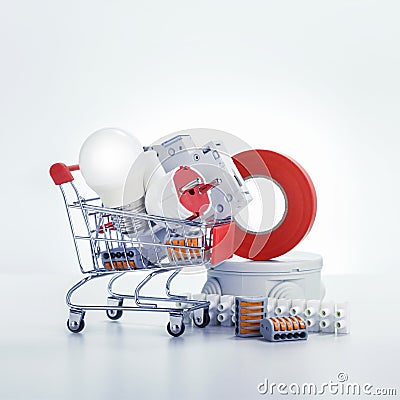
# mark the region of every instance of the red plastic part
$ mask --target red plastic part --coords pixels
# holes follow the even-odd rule
[[[175,173],[173,177],[175,188],[181,204],[196,217],[203,214],[209,207],[210,203],[210,199],[206,189],[207,188],[202,177],[194,170],[187,166],[181,166]],[[180,188],[197,179],[198,179],[202,182],[194,187],[181,192]]]
[[[233,223],[225,224],[213,227],[212,232],[213,241],[211,253],[211,264],[215,265],[228,259],[232,257],[234,253],[234,241],[235,227]]]
[[[105,233],[104,232],[104,231],[111,230],[115,230],[114,226],[112,222],[109,222],[105,224],[103,225],[105,226],[101,225],[100,224],[99,231],[97,231],[101,234]]]
[[[79,165],[74,165],[68,166],[62,163],[54,163],[50,168],[50,175],[56,185],[66,184],[64,183],[72,182],[74,179],[70,171],[74,171],[79,170]]]
[[[285,193],[287,201],[287,210],[285,218],[277,228],[267,233],[259,233],[245,232],[235,223],[235,255],[254,260],[268,260],[286,253],[298,244],[310,230],[315,219],[317,207],[317,201],[315,189],[311,179],[307,173],[296,161],[281,154],[267,150],[248,150],[233,156],[233,160],[241,175],[245,179],[251,176],[265,176],[272,179],[278,183]]]

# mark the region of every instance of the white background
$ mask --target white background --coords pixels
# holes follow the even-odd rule
[[[400,27],[398,23],[399,3],[395,1],[245,1],[43,1],[3,1],[0,16],[0,91],[2,195],[2,271],[58,272],[66,266],[55,261],[60,257],[67,265],[75,263],[61,200],[47,173],[52,162],[76,163],[81,143],[91,132],[105,126],[118,126],[134,133],[145,145],[168,133],[187,128],[206,127],[224,130],[241,137],[254,147],[270,149],[290,155],[304,166],[311,176],[317,189],[319,210],[314,228],[300,248],[324,254],[326,273],[358,273],[390,270],[399,260],[397,255],[399,208],[398,170],[400,62],[399,47]],[[26,256],[15,266],[15,255],[22,247]]]
[[[0,296],[2,308],[0,394],[2,399],[111,398],[206,398],[211,392],[222,398],[259,398],[255,386],[266,377],[278,382],[328,381],[343,369],[352,380],[387,387],[396,386],[395,357],[398,353],[398,318],[390,319],[397,301],[395,273],[399,265],[399,209],[398,164],[400,99],[399,2],[361,0],[311,1],[227,0],[179,1],[93,0],[87,1],[0,0],[0,51],[1,231]],[[88,313],[86,329],[82,335],[68,334],[65,327],[66,311],[63,294],[79,275],[62,200],[47,172],[52,162],[76,163],[81,144],[91,132],[106,126],[118,126],[135,134],[146,145],[166,134],[187,128],[206,127],[224,130],[244,139],[253,147],[269,149],[289,155],[303,165],[314,181],[318,196],[318,213],[314,228],[298,248],[323,254],[329,294],[336,300],[349,299],[353,305],[352,334],[344,337],[313,336],[306,343],[274,345],[264,342],[234,340],[233,333],[211,328],[200,332],[189,329],[182,338],[170,339],[166,333],[164,316],[124,319],[121,324],[108,322],[103,313]],[[180,285],[189,291],[201,290],[201,276],[184,277]],[[390,321],[392,329],[379,330],[378,321]]]

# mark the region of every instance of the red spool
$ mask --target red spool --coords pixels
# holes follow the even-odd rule
[[[253,177],[263,177],[274,180],[281,188],[285,195],[287,203],[286,214],[280,224],[272,231],[256,233],[243,230],[236,222],[235,226],[235,254],[241,257],[259,261],[274,258],[286,253],[298,244],[310,230],[316,217],[317,202],[315,189],[311,179],[305,170],[294,160],[281,154],[267,150],[248,150],[233,156],[233,160],[244,180]]]

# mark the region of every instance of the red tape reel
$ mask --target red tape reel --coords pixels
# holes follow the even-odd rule
[[[317,206],[316,192],[310,177],[302,167],[295,161],[281,154],[267,150],[248,150],[233,156],[233,160],[241,175],[244,179],[259,176],[271,179],[278,183],[286,195],[287,209],[284,219],[275,229],[269,232],[259,233],[246,232],[237,224],[235,224],[235,254],[241,257],[259,261],[274,258],[286,253],[298,244],[310,230],[315,219]]]

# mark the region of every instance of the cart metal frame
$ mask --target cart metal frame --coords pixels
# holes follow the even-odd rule
[[[66,303],[70,310],[67,326],[70,331],[76,333],[81,332],[85,326],[85,311],[104,311],[111,320],[118,320],[125,311],[163,312],[170,314],[167,329],[169,334],[176,337],[184,333],[185,329],[184,321],[192,314],[194,324],[201,329],[210,323],[209,308],[210,302],[203,300],[195,300],[171,292],[171,284],[182,269],[202,265],[207,266],[230,256],[226,254],[216,257],[216,246],[227,231],[230,224],[228,220],[220,221],[202,222],[186,220],[180,220],[104,207],[99,197],[86,199],[80,195],[71,172],[79,170],[79,165],[68,166],[58,162],[50,168],[50,174],[55,184],[59,186],[65,205],[80,270],[86,276],[68,290],[66,297]],[[107,303],[98,305],[80,304],[72,301],[73,294],[89,282],[102,277],[109,278]],[[127,273],[141,270],[148,272],[144,279],[136,286],[132,293],[120,293],[114,290],[114,283]],[[140,292],[155,276],[170,273],[165,285],[165,296],[145,296]],[[81,255],[81,246],[84,242],[88,246],[91,257],[91,265],[85,264]],[[83,234],[77,232],[76,222],[73,215],[74,210],[83,218]],[[124,223],[128,218],[135,231],[127,233],[123,231]],[[120,261],[104,263],[104,258],[111,259],[116,253]],[[213,234],[218,229],[223,229],[219,233],[214,241]],[[123,305],[127,301],[134,301],[132,306]],[[137,229],[138,221],[145,231]],[[150,254],[151,263],[143,254]],[[195,236],[196,241],[186,238]],[[160,231],[165,240],[160,240]],[[130,257],[134,253],[135,261]]]

